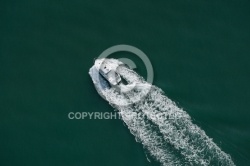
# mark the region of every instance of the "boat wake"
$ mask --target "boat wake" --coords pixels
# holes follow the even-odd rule
[[[235,166],[230,156],[224,152],[214,143],[212,139],[207,136],[203,130],[196,125],[192,123],[191,117],[183,110],[167,97],[161,89],[148,83],[140,76],[137,73],[123,65],[119,65],[116,69],[117,74],[125,80],[127,84],[121,83],[120,87],[118,86],[111,86],[107,80],[100,74],[99,69],[95,64],[91,69],[89,73],[98,92],[109,104],[117,110],[130,131],[135,137],[137,142],[140,142],[146,150],[154,159],[158,161],[164,166],[189,165],[199,165],[206,166],[210,165],[227,166]],[[121,89],[129,85],[133,84],[133,88],[127,91]],[[104,59],[115,63],[120,64],[119,60],[111,59]]]

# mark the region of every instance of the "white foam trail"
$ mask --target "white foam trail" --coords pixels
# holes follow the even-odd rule
[[[200,129],[197,125],[193,124],[189,115],[181,109],[177,107],[175,103],[165,96],[162,90],[145,82],[142,77],[138,76],[135,72],[125,67],[118,67],[118,73],[129,83],[136,83],[137,86],[132,90],[126,93],[122,93],[113,88],[104,90],[103,94],[112,106],[119,111],[119,113],[131,132],[136,138],[148,150],[150,154],[164,166],[179,165],[204,165],[233,166],[234,164],[229,155],[224,152],[206,135],[204,131]],[[135,103],[134,101],[139,101]]]
[[[151,91],[148,95],[147,98],[138,105],[137,109],[142,111],[149,119],[159,127],[160,131],[163,135],[164,139],[172,145],[185,157],[186,161],[195,165],[234,165],[229,155],[225,153],[207,136],[203,130],[202,130],[196,125],[191,122],[191,119],[187,113],[176,106],[175,103],[162,94],[162,91],[156,87],[152,87]]]
[[[141,112],[137,112],[136,110],[131,107],[131,108],[120,109],[120,114],[123,120],[126,124],[130,130],[131,133],[135,136],[137,141],[142,143],[144,147],[148,150],[151,155],[164,165],[169,166],[180,165],[184,162],[181,158],[176,155],[176,152],[174,148],[173,148],[164,141],[163,137],[159,133],[157,126],[153,124],[147,119],[145,118]]]

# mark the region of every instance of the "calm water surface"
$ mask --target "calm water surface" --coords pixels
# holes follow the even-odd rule
[[[113,110],[96,92],[88,75],[88,71],[94,60],[104,49],[117,44],[128,44],[138,47],[147,54],[153,65],[155,72],[154,84],[163,89],[168,97],[175,101],[182,108],[187,111],[198,125],[226,152],[230,154],[237,165],[242,166],[250,165],[250,105],[249,101],[250,95],[249,85],[250,81],[250,52],[249,48],[250,40],[250,3],[246,1],[176,1],[115,1],[52,1],[46,0],[30,1],[1,0],[0,5],[0,128],[1,133],[0,142],[0,165],[48,165],[129,166],[156,166],[160,164],[155,161],[148,163],[141,144],[137,143],[134,138],[120,120],[68,120],[68,112],[112,112]],[[145,68],[140,60],[130,54],[120,53],[113,57],[125,57],[133,59],[137,66],[137,72],[145,76]]]

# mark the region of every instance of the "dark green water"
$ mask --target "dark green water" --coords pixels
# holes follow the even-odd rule
[[[33,1],[27,1],[0,0],[0,157],[0,165],[6,166],[19,165],[50,165],[125,166],[141,166],[160,165],[156,162],[148,163],[141,145],[135,142],[134,138],[120,120],[68,120],[68,112],[112,112],[113,110],[95,91],[88,73],[94,59],[105,49],[116,44],[129,44],[137,47],[144,51],[150,59],[155,71],[155,77],[154,84],[163,89],[167,95],[194,118],[194,123],[198,124],[223,150],[231,155],[236,165],[245,166],[250,164],[250,92],[249,88],[250,80],[250,21],[250,3],[246,1],[194,1],[190,0],[182,1],[115,1],[51,1],[47,0]],[[139,74],[145,75],[144,67],[140,60],[136,59]],[[121,54],[116,56],[134,58],[132,55]]]

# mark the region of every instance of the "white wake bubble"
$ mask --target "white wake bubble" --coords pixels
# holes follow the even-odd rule
[[[132,134],[133,134],[138,142],[140,142],[153,158],[158,161],[164,166],[185,165],[202,165],[206,166],[210,165],[227,166],[235,166],[230,156],[224,152],[214,143],[212,139],[207,136],[203,130],[196,125],[192,123],[191,117],[183,110],[177,107],[176,104],[167,97],[160,88],[151,85],[144,81],[144,79],[131,70],[123,66],[117,69],[117,71],[129,84],[133,83],[137,85],[131,90],[127,92],[122,92],[114,88],[109,88],[98,90],[105,98],[119,113]]]

